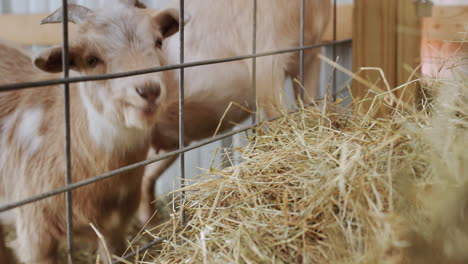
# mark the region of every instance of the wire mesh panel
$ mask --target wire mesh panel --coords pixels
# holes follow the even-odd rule
[[[66,22],[68,17],[68,3],[74,3],[92,6],[99,4],[95,1],[72,1],[62,0],[62,14],[63,50],[62,54],[63,78],[10,84],[0,86],[0,92],[16,90],[53,85],[64,85],[64,113],[65,153],[66,157],[65,172],[65,186],[23,199],[0,205],[0,213],[12,209],[57,195],[65,194],[66,200],[66,228],[69,263],[73,262],[74,249],[73,244],[73,212],[71,191],[115,176],[121,173],[178,155],[180,159],[179,167],[180,179],[180,186],[184,187],[186,175],[186,167],[185,153],[189,151],[252,129],[259,124],[257,108],[257,59],[275,55],[294,52],[299,53],[299,75],[300,83],[304,86],[304,54],[306,50],[319,48],[331,45],[333,46],[333,58],[337,55],[336,45],[349,42],[350,40],[336,40],[336,27],[334,27],[334,41],[330,43],[323,43],[311,45],[306,45],[304,39],[305,21],[305,0],[301,0],[300,20],[300,43],[299,47],[257,52],[257,0],[252,0],[252,32],[251,53],[232,57],[186,62],[184,58],[184,47],[185,43],[184,36],[184,23],[179,23],[179,63],[165,66],[107,74],[101,74],[86,76],[69,76],[69,59],[68,26]],[[173,70],[178,70],[179,121],[179,150],[170,152],[80,181],[72,182],[71,158],[70,115],[70,84],[82,82],[105,80],[159,72]],[[251,59],[252,78],[251,80],[252,92],[251,96],[254,103],[252,107],[251,123],[237,128],[232,131],[189,145],[185,145],[184,110],[184,84],[185,76],[183,71],[187,68],[237,61]],[[31,2],[31,10],[45,12],[57,7],[58,1],[45,1],[43,5],[38,4],[39,1]],[[24,2],[19,1],[1,5],[3,11],[25,8]],[[179,0],[179,21],[185,20],[184,0]],[[182,193],[180,206],[182,223],[186,222],[184,211],[184,194]],[[158,239],[139,249],[141,252],[163,241],[163,239]],[[337,92],[336,80],[333,80],[333,95]],[[334,17],[336,26],[336,0],[334,0]],[[130,258],[137,253],[131,253],[123,258]],[[152,2],[154,6],[158,6]]]

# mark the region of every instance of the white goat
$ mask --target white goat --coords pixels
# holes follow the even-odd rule
[[[152,127],[166,97],[170,95],[171,72],[161,72],[110,80],[94,81],[72,84],[70,88],[71,128],[71,165],[72,181],[76,182],[146,159]],[[61,84],[40,88],[0,92],[0,194],[9,201],[14,201],[55,189],[65,184],[64,93]],[[161,48],[163,39],[178,31],[178,11],[174,9],[164,10],[153,15],[132,5],[139,5],[138,1],[121,1],[104,9],[94,11],[78,5],[69,4],[69,19],[78,24],[78,35],[70,40],[69,61],[73,74],[89,75],[128,71],[168,64]],[[90,223],[94,224],[106,238],[110,253],[121,254],[125,248],[125,230],[130,218],[136,211],[139,201],[143,168],[139,168],[73,191],[73,220],[75,233],[95,240],[96,236],[90,227]],[[23,263],[56,263],[57,244],[66,232],[64,195],[59,195],[15,209],[17,238],[16,254]],[[0,44],[0,84],[35,81],[62,77],[55,73],[62,72],[62,47],[53,47],[44,51],[31,62],[30,57],[20,50],[5,44]],[[44,23],[61,22],[61,9],[45,19]],[[100,244],[100,252],[104,254],[104,247]],[[0,238],[0,247],[4,243]]]
[[[252,109],[253,102],[251,94],[252,64],[251,59],[203,66],[185,69],[185,143],[212,136],[223,115],[231,102],[233,103],[223,120],[219,133],[248,118],[249,113],[241,108]],[[253,28],[253,0],[192,0],[185,2],[185,11],[191,18],[185,29],[185,41],[184,50],[186,62],[201,60],[223,58],[248,54],[252,53]],[[257,52],[264,52],[296,47],[300,46],[300,14],[301,0],[258,0],[257,19]],[[286,109],[283,88],[287,76],[297,77],[299,70],[299,51],[272,56],[257,58],[256,86],[257,90],[258,106],[263,109],[269,118],[276,116]],[[318,44],[329,20],[330,12],[330,0],[305,0],[305,30],[304,45]],[[177,99],[170,99],[174,102],[162,116],[154,131],[154,148],[168,151],[178,148],[178,132]],[[158,162],[149,168],[144,176],[142,199],[139,211],[140,221],[146,221],[155,211],[150,204],[154,199],[154,185],[156,180],[174,161],[176,157]],[[321,49],[305,50],[305,103],[309,103],[316,97],[321,64],[316,55]],[[175,34],[163,45],[163,49],[168,55],[170,65],[179,62],[179,35]],[[295,83],[296,96],[300,93],[301,87]]]

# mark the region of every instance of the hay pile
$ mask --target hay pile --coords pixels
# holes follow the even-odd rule
[[[141,263],[468,263],[468,175],[466,168],[468,161],[468,80],[464,76],[461,81],[434,81],[430,86],[437,95],[430,101],[426,101],[421,111],[409,113],[398,110],[391,119],[374,119],[367,115],[353,115],[329,106],[323,111],[312,106],[267,124],[248,137],[250,142],[245,148],[237,149],[244,161],[238,165],[219,170],[211,168],[206,174],[196,177],[186,189],[186,202],[184,206],[188,221],[185,227],[179,224],[179,212],[175,212],[171,220],[155,229],[145,231],[146,236],[165,239],[161,246],[150,250],[138,257]]]

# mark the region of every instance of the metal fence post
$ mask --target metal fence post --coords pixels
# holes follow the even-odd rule
[[[179,149],[184,149],[184,67],[181,67],[179,71]],[[179,60],[182,65],[184,62],[184,0],[179,0],[179,13],[179,35],[180,47]],[[183,151],[180,156],[180,172],[181,174],[180,187],[184,189],[186,176],[185,173],[185,154]],[[184,206],[185,192],[182,190],[180,202],[181,214],[181,221],[182,225],[185,225],[185,213]]]
[[[304,88],[305,90],[304,83],[304,51],[305,53],[304,46],[304,40],[305,20],[305,0],[301,0],[300,21],[300,72],[300,82],[302,86],[300,91],[300,96],[302,101],[304,101],[304,95],[305,97]]]
[[[337,18],[337,1],[333,0],[333,41],[336,41],[337,35],[337,24],[336,26]],[[337,75],[336,71],[333,71],[332,95],[333,101],[336,101],[337,97]],[[333,60],[337,62],[337,57],[336,59],[337,53],[337,46],[335,42],[332,46],[332,52]]]
[[[252,79],[251,83],[252,89],[252,99],[253,103],[252,110],[252,124],[253,126],[256,122],[257,116],[257,104],[256,83],[256,57],[252,57]],[[257,0],[253,0],[253,22],[252,27],[253,25],[252,31],[253,35],[252,40],[252,54],[254,55],[256,54],[257,38]]]
[[[71,174],[71,159],[70,124],[70,112],[69,83],[64,83],[64,106],[65,128],[65,146],[66,162],[65,185],[67,186],[72,183]],[[69,46],[68,39],[68,9],[67,0],[62,0],[62,18],[63,16],[62,24],[63,42],[62,63],[64,80],[69,77],[69,55],[68,50]],[[65,193],[66,199],[66,218],[68,261],[71,264],[73,263],[73,256],[74,252],[73,243],[73,218],[72,195],[71,189]]]

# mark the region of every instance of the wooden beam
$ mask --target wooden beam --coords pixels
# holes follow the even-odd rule
[[[456,51],[465,52],[467,48],[459,43],[450,43],[451,39],[460,41],[464,36],[462,32],[466,32],[466,21],[468,21],[468,6],[433,6],[432,17],[419,18],[416,14],[416,4],[409,0],[355,0],[355,6],[353,14],[353,71],[357,72],[363,67],[377,67],[382,69],[390,87],[394,88],[420,76],[422,72],[420,66],[422,62],[422,68],[430,68],[427,57],[448,57]],[[396,98],[400,99],[408,106],[413,107],[419,100],[420,87],[415,83],[393,93]],[[365,71],[358,75],[368,81],[370,85],[385,90],[386,86],[378,72]],[[354,97],[360,99],[367,98],[372,99],[368,86],[364,85],[360,82],[354,81],[352,91]],[[375,116],[381,116],[387,114],[391,109],[384,107],[375,112]],[[361,105],[363,111],[367,111],[371,102]],[[433,67],[441,67],[435,63]],[[420,60],[425,57],[426,62]],[[447,50],[442,52],[442,47]],[[441,40],[447,41],[441,44]]]
[[[391,87],[395,87],[396,81],[396,75],[397,37],[396,25],[397,23],[397,13],[398,1],[390,0],[356,0],[354,4],[353,23],[353,71],[357,72],[363,67],[377,67],[383,70],[386,79]],[[360,101],[365,99],[369,99],[364,103],[360,104],[357,109],[360,112],[367,112],[372,104],[373,94],[369,94],[369,87],[360,82],[354,81],[352,87],[352,91],[353,97]],[[376,86],[383,90],[385,89],[385,83],[379,72],[375,70],[367,70],[359,73],[360,77],[368,81],[370,86]],[[373,116],[381,116],[390,112],[392,110],[383,108],[373,113]]]
[[[407,83],[410,78],[414,79],[423,74],[419,65],[423,63],[422,68],[430,72],[432,67],[434,71],[440,70],[440,65],[430,62],[430,57],[450,57],[455,51],[466,52],[468,48],[458,43],[451,43],[452,40],[459,41],[463,38],[466,31],[466,21],[468,21],[468,6],[433,6],[432,17],[418,18],[416,14],[416,6],[414,2],[409,0],[355,0],[355,6],[353,14],[353,71],[358,72],[361,67],[377,67],[382,69],[391,88]],[[406,86],[405,90],[399,90],[393,93],[395,97],[400,99],[409,106],[414,106],[419,100],[420,87],[416,84]],[[384,91],[386,87],[381,77],[376,71],[372,72],[360,72],[360,77],[364,78],[372,85]],[[360,99],[366,98],[370,99],[374,98],[369,93],[369,87],[360,82],[354,81],[352,91],[354,97]],[[384,107],[375,112],[375,116],[381,116],[387,114],[391,109]],[[362,108],[357,110],[368,111],[371,102],[360,105]]]
[[[413,1],[403,0],[398,0],[397,15],[397,42],[396,73],[396,85],[401,85],[407,83],[412,79],[414,79],[420,76],[421,71],[419,67],[421,55],[421,19],[416,16],[416,6]],[[396,91],[395,95],[402,100],[410,105],[414,105],[420,95],[419,91],[420,87],[418,83],[414,83],[400,90]]]
[[[57,24],[40,25],[39,22],[48,14],[8,14],[4,15],[0,15],[0,39],[5,39],[23,45],[51,45],[61,43],[61,25]],[[337,39],[349,39],[352,35],[352,26],[351,22],[352,14],[352,5],[337,5]],[[323,38],[324,41],[329,41],[333,40],[333,30],[332,23],[329,24]],[[71,35],[76,34],[75,25],[70,24],[70,29]]]
[[[337,31],[337,40],[349,39],[353,38],[352,37],[352,21],[353,9],[352,5],[348,4],[337,5],[337,27],[336,25]],[[333,10],[331,10],[330,20],[326,29],[323,36],[322,40],[327,41],[333,41]]]
[[[0,38],[23,45],[50,45],[62,43],[61,28],[61,24],[56,24],[40,25],[40,21],[48,15],[45,14],[9,14],[0,16]],[[75,25],[69,23],[70,27],[70,35],[76,34]]]
[[[432,17],[422,19],[422,34],[421,47],[422,73],[425,76],[431,78],[452,78],[454,72],[451,68],[454,62],[458,60],[462,61],[468,52],[468,46],[466,43],[466,38],[468,15],[468,5],[463,6],[448,6],[444,8],[434,8]]]
[[[459,40],[463,38],[467,30],[468,16],[468,5],[463,6],[434,6],[433,11],[432,17],[427,17],[422,19],[422,23],[423,27],[422,31],[425,39],[432,41],[438,40],[439,41],[444,41]]]
[[[28,45],[49,45],[61,43],[61,26],[57,24],[55,25],[39,25],[39,21],[48,14],[2,14],[0,17],[0,39],[5,39],[19,44]],[[434,6],[433,11],[434,17],[424,19],[424,25],[427,30],[427,38],[434,40],[445,40],[450,39],[458,32],[464,32],[467,19],[468,19],[468,6]],[[348,4],[337,5],[337,39],[347,39],[352,38],[353,22],[353,6]],[[333,39],[333,30],[332,22],[330,22],[323,36],[323,40],[330,41]],[[73,35],[74,33],[74,24],[69,24]],[[370,6],[370,1],[365,1],[369,6],[365,9],[369,10]],[[360,6],[359,11],[361,15],[364,12]],[[418,31],[413,30],[413,34],[417,34]]]

